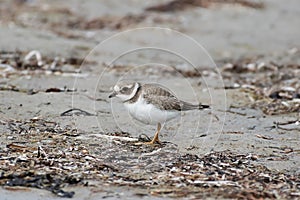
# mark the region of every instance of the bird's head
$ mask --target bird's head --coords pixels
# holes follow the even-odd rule
[[[114,86],[113,91],[109,96],[109,98],[117,97],[123,101],[125,101],[129,100],[134,97],[134,96],[138,90],[138,89],[140,86],[141,85],[137,82],[125,82],[121,81],[123,82],[119,82]]]

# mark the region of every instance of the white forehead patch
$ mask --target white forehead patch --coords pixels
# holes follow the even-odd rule
[[[131,88],[133,87],[133,84],[128,84],[130,85],[126,85],[126,87]]]
[[[114,88],[114,90],[118,92],[119,90],[120,92],[120,87],[117,85],[115,85]]]

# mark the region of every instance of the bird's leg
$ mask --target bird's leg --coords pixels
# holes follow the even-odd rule
[[[158,123],[156,132],[153,138],[150,142],[146,142],[145,144],[154,144],[157,143],[155,142],[160,143],[159,138],[159,134],[161,129],[161,125],[162,124]]]
[[[136,145],[148,144],[152,145],[156,143],[160,143],[159,138],[159,134],[161,129],[161,125],[162,124],[158,123],[156,132],[153,138],[150,142],[144,142],[140,143],[142,142],[136,143],[134,144]]]

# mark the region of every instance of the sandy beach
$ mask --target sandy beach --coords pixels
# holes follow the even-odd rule
[[[300,43],[299,32],[300,3],[296,0],[285,2],[278,0],[246,1],[155,1],[147,2],[131,0],[121,1],[83,1],[5,0],[0,2],[0,167],[1,199],[60,199],[65,196],[74,199],[167,199],[171,198],[194,199],[300,199]],[[153,137],[156,127],[143,124],[133,119],[119,100],[107,98],[114,85],[123,79],[161,84],[170,89],[177,97],[188,102],[209,104],[211,109],[185,112],[178,118],[167,123],[161,133],[162,145],[138,146],[133,143]]]

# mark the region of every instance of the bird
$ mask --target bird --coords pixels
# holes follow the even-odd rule
[[[132,117],[137,120],[145,124],[153,125],[157,125],[157,128],[153,138],[150,142],[146,142],[143,144],[152,144],[161,143],[159,139],[159,134],[163,125],[168,121],[172,120],[180,115],[181,111],[196,110],[200,110],[205,109],[211,107],[209,105],[197,104],[193,104],[179,99],[167,88],[159,84],[155,83],[142,83],[135,81],[119,81],[113,88],[112,93],[107,97],[111,98],[116,97],[120,99],[127,109]]]

